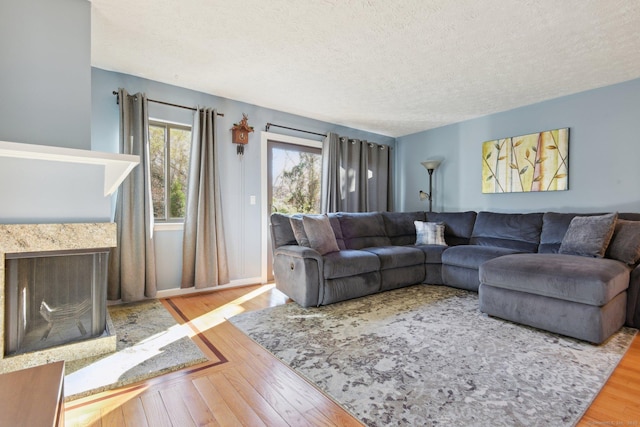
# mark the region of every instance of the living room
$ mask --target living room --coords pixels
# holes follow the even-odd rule
[[[120,71],[100,62],[92,51],[92,34],[107,25],[107,12],[118,5],[74,0],[26,1],[11,0],[3,4],[0,29],[3,58],[0,140],[111,153],[118,152],[118,106],[113,92],[121,87],[132,93],[144,92],[151,98],[181,105],[214,107],[225,116],[218,119],[217,134],[222,161],[220,173],[231,287],[263,283],[268,267],[263,204],[262,160],[260,132],[268,122],[324,134],[331,132],[394,147],[394,207],[397,212],[424,211],[428,206],[417,195],[428,187],[428,174],[419,162],[432,158],[443,160],[433,177],[434,211],[555,212],[640,212],[640,201],[634,189],[640,173],[635,166],[640,110],[640,59],[633,48],[625,55],[609,56],[610,44],[619,43],[637,47],[634,31],[619,40],[598,39],[603,43],[590,46],[597,65],[582,64],[581,72],[595,76],[582,88],[552,93],[543,83],[549,78],[542,72],[534,80],[516,81],[520,86],[541,86],[539,93],[511,92],[504,96],[493,87],[485,88],[487,74],[502,79],[495,69],[481,69],[465,85],[467,100],[516,97],[511,108],[465,109],[458,104],[454,112],[442,110],[428,118],[413,118],[419,128],[412,131],[385,131],[373,125],[356,125],[357,120],[330,120],[300,107],[285,109],[259,98],[235,98],[233,88],[253,84],[229,73],[225,92],[192,89],[177,60],[166,62],[174,77],[162,84],[152,70]],[[0,223],[112,221],[115,199],[94,194],[95,187],[101,188],[100,177],[85,175],[82,181],[53,166],[31,165],[0,157],[3,182],[15,181],[15,185],[2,187],[3,204],[0,213]],[[570,166],[569,191],[502,194],[481,194],[480,146],[486,141],[569,126]],[[155,240],[159,297],[181,295],[180,285],[182,229],[158,228]],[[245,113],[255,128],[242,156],[237,155],[229,130]],[[635,3],[622,1],[614,4],[597,2],[587,14],[597,15],[598,8],[619,9],[619,27],[632,28],[637,11]],[[149,115],[155,119],[190,125],[192,112],[151,103]],[[452,58],[462,72],[475,69],[477,58]],[[127,37],[123,31],[123,40],[104,40],[106,51],[115,56]],[[553,87],[571,86],[577,78],[569,69]],[[599,81],[599,72],[610,68],[616,71],[610,79]],[[315,93],[300,95],[302,105],[315,103]],[[301,137],[295,130],[273,130],[288,137]],[[564,52],[568,60],[585,52],[570,49]],[[503,57],[504,74],[516,66]],[[15,177],[25,166],[30,172],[16,181]],[[385,122],[384,111],[393,107],[383,107],[376,120]],[[141,3],[137,7],[143,11],[159,7]],[[61,174],[59,182],[48,181],[54,173]],[[247,58],[247,67],[257,67],[251,58]],[[530,54],[544,57],[544,50]]]

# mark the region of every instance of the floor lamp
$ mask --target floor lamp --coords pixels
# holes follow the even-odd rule
[[[432,212],[432,201],[433,197],[432,188],[432,177],[434,170],[438,167],[441,162],[440,160],[429,160],[421,163],[427,170],[429,175],[429,192],[425,193],[424,191],[420,190],[419,194],[420,196],[420,200],[428,199],[429,203],[429,212]]]

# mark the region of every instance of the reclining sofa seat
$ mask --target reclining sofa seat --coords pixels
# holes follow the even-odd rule
[[[381,213],[375,212],[371,213],[340,213],[336,214],[340,224],[346,249],[359,250],[371,253],[379,258],[381,279],[379,291],[382,291],[422,283],[425,277],[424,252],[412,246],[394,245],[385,228],[385,222]],[[424,218],[424,214],[414,217]]]
[[[474,291],[478,290],[480,283],[478,275],[480,265],[491,259],[506,255],[520,253],[537,253],[542,225],[542,213],[513,214],[509,213],[478,212],[473,228],[469,244],[453,247],[446,250],[442,257],[442,277],[445,285]]]
[[[340,251],[322,255],[310,248],[298,245],[291,227],[289,215],[273,214],[271,218],[271,228],[273,252],[273,267],[277,288],[304,307],[324,305],[343,300],[372,294],[380,291],[380,262],[378,257],[370,252],[348,249],[345,245],[340,224],[336,213],[328,215]]]

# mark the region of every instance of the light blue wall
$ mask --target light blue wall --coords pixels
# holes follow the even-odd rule
[[[396,142],[396,210],[427,210],[427,203],[418,200],[418,191],[428,189],[428,173],[419,163],[430,158],[444,158],[442,165],[434,174],[434,210],[452,211],[467,210],[486,210],[506,212],[555,211],[565,212],[624,211],[640,212],[640,79],[626,82],[463,122],[398,138]],[[556,192],[493,194],[481,194],[481,144],[485,141],[569,126],[569,190]]]
[[[394,146],[394,138],[369,133],[211,95],[115,72],[94,68],[92,74],[92,148],[97,151],[117,152],[118,142],[118,106],[112,92],[120,87],[125,88],[129,93],[144,92],[149,98],[188,106],[198,105],[215,108],[226,116],[218,118],[216,135],[221,159],[220,169],[222,201],[231,280],[237,280],[259,277],[261,254],[261,223],[260,134],[267,122],[321,133],[332,132]],[[156,231],[156,247],[159,289],[167,289],[179,286],[181,266],[182,231]],[[149,117],[191,125],[193,113],[188,110],[149,103]],[[231,143],[231,126],[242,118],[242,113],[248,114],[249,124],[255,127],[255,132],[251,134],[243,156],[236,155],[236,146]],[[322,137],[272,127],[271,132],[318,140]],[[249,203],[251,194],[257,197],[255,206]]]
[[[90,149],[91,62],[90,43],[91,37],[90,2],[83,0],[1,0],[0,9],[0,140],[6,141],[86,149]]]
[[[91,149],[91,103],[90,2],[83,0],[2,0],[0,6],[0,141],[4,141],[82,149]],[[0,223],[32,223],[106,221],[110,219],[111,199],[103,196],[103,176],[101,167],[74,164],[0,157]]]

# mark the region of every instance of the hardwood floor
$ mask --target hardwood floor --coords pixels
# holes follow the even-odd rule
[[[127,387],[98,394],[66,403],[66,426],[127,426],[138,427],[174,426],[178,427],[195,426],[361,426],[360,422],[323,394],[223,319],[233,314],[283,304],[287,299],[270,285],[230,289],[163,300],[165,306],[180,323],[189,323],[194,332],[193,339],[210,359],[207,363]],[[628,426],[640,426],[640,339],[637,335],[630,349],[605,386],[578,425],[583,426],[607,425]]]
[[[225,317],[247,310],[253,310],[285,303],[285,297],[270,285],[231,289],[163,300],[165,306],[180,323],[188,322],[194,331],[193,339],[211,361],[207,363],[117,390],[106,392],[66,403],[66,426],[126,426],[139,427],[174,426],[178,427],[197,426],[362,426],[359,422],[338,405],[292,371],[226,321]]]

